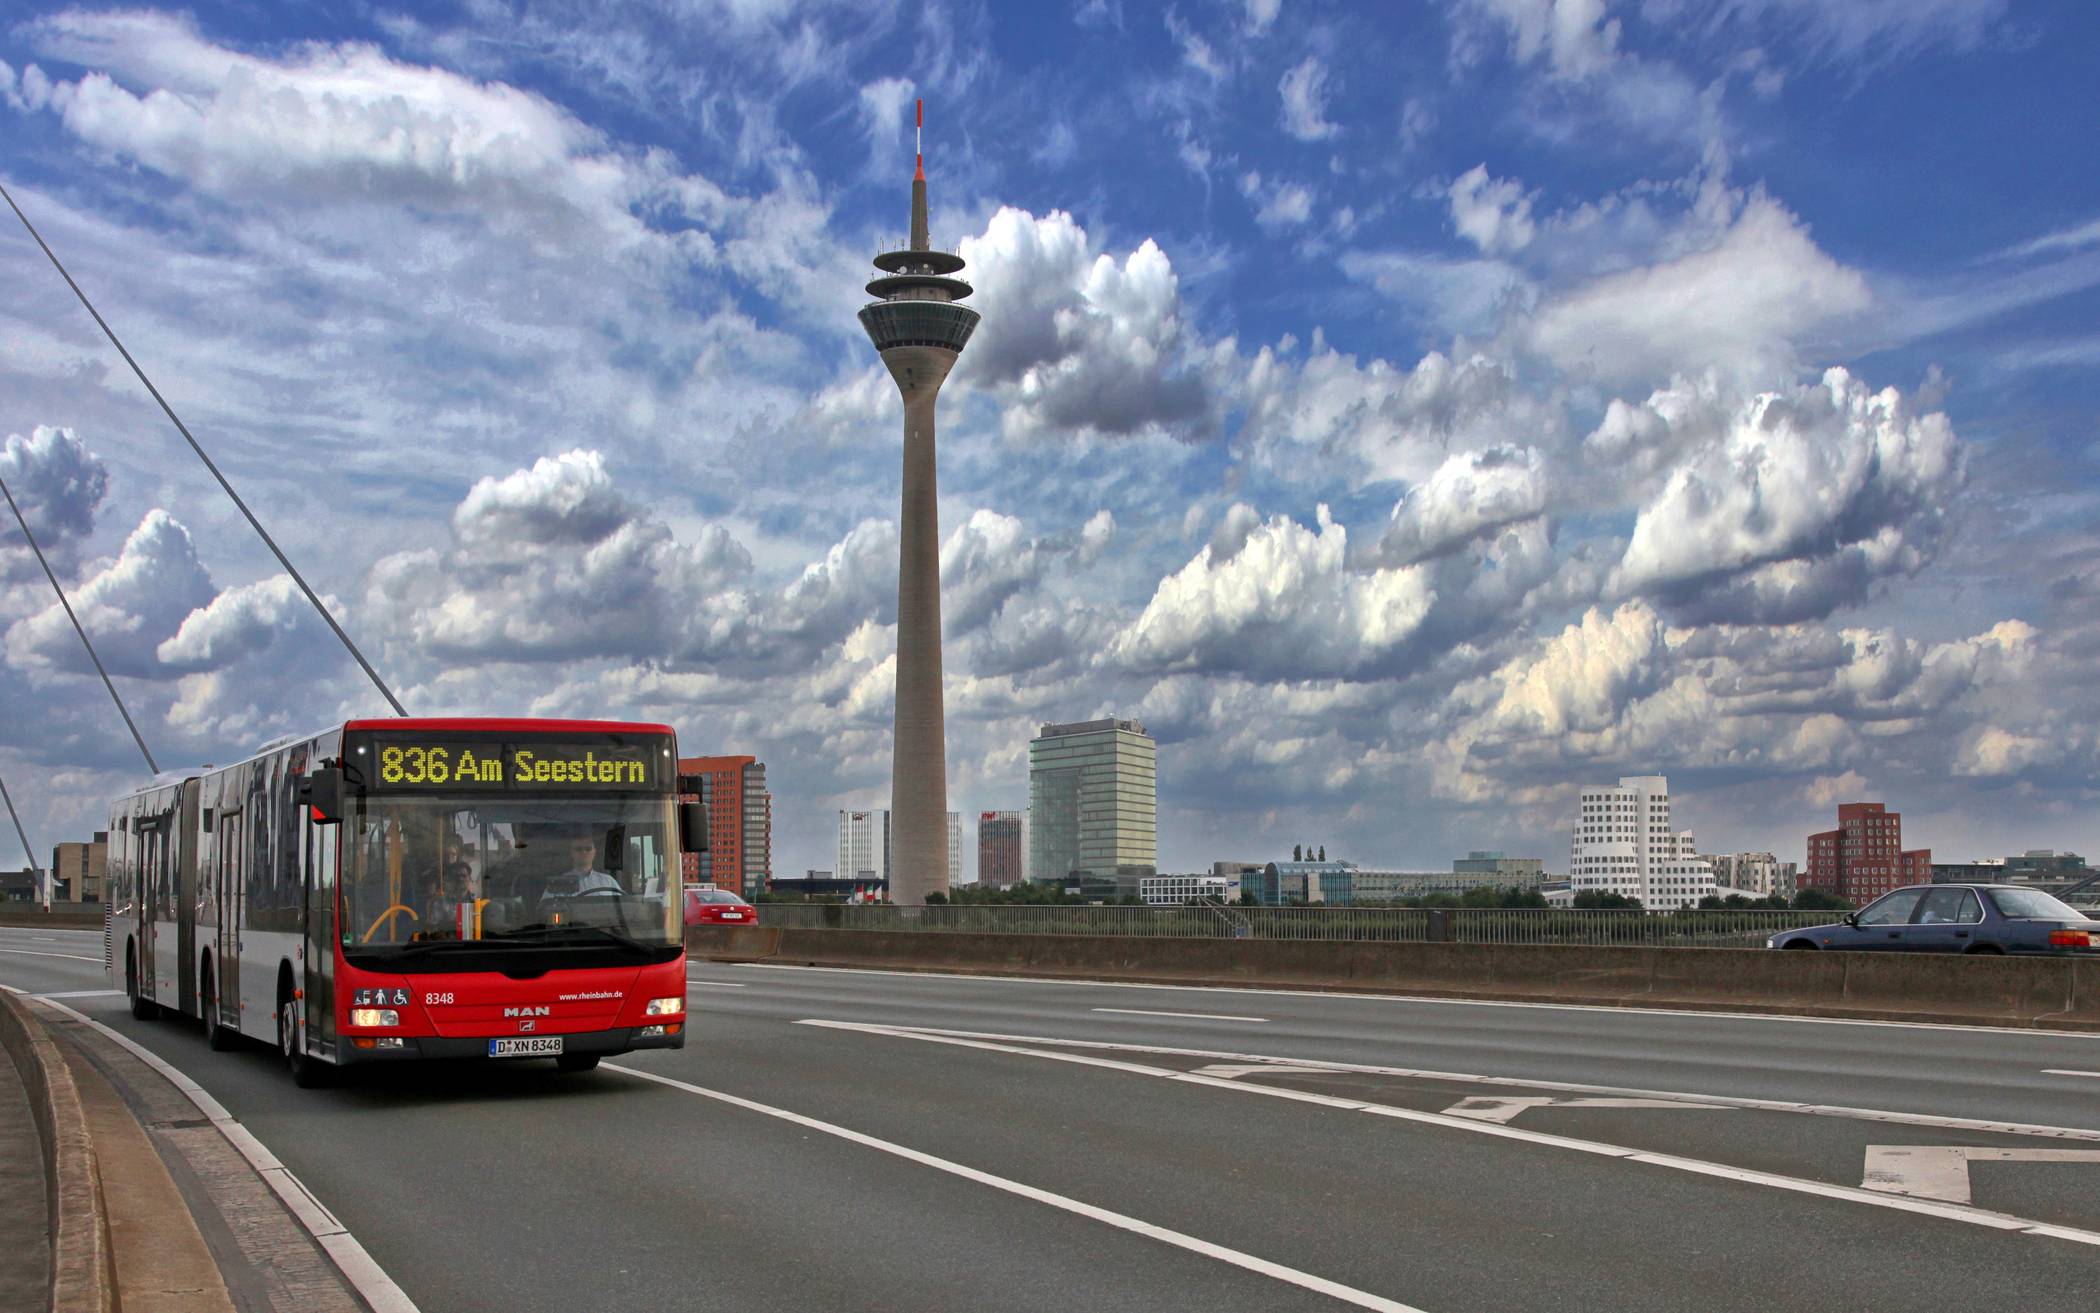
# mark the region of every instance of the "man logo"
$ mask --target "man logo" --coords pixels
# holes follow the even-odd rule
[[[502,1014],[505,1018],[526,1017],[541,1017],[551,1015],[551,1008],[547,1005],[525,1006],[505,1007]]]
[[[529,1019],[523,1019],[518,1022],[518,1028],[521,1033],[525,1033],[534,1031],[536,1027],[536,1021]]]

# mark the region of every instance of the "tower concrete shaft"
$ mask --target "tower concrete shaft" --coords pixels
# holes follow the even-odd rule
[[[926,188],[922,155],[913,181],[910,235],[905,247],[880,253],[873,262],[883,275],[867,284],[868,293],[880,299],[862,309],[858,316],[899,389],[904,409],[893,758],[891,899],[899,904],[922,905],[930,892],[946,892],[949,882],[941,637],[935,412],[937,394],[978,322],[978,313],[955,303],[972,292],[968,283],[954,276],[965,266],[960,255],[933,249],[928,236]]]

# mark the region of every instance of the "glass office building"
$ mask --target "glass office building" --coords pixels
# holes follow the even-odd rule
[[[1079,723],[1045,725],[1029,748],[1030,776],[1028,878],[1039,881],[1065,882],[1075,874],[1151,873],[1157,866],[1156,748],[1144,725],[1133,720],[1105,719]]]

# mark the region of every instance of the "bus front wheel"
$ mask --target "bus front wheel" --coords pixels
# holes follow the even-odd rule
[[[320,1061],[302,1051],[297,1024],[299,1003],[289,988],[283,988],[278,1009],[278,1034],[280,1051],[295,1085],[303,1089],[319,1088],[326,1084],[326,1069]]]
[[[600,1055],[592,1053],[577,1053],[557,1055],[556,1062],[558,1070],[565,1073],[577,1073],[591,1071],[599,1065]]]

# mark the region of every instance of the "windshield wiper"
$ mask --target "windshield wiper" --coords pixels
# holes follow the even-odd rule
[[[356,948],[383,948],[393,952],[406,953],[478,947],[485,944],[485,940],[439,939],[413,941],[397,945],[360,945]]]
[[[507,932],[487,938],[504,940],[531,939],[543,940],[556,939],[578,933],[594,934],[631,949],[647,952],[669,945],[651,945],[604,926],[592,924],[572,924],[557,926],[535,926]]]

